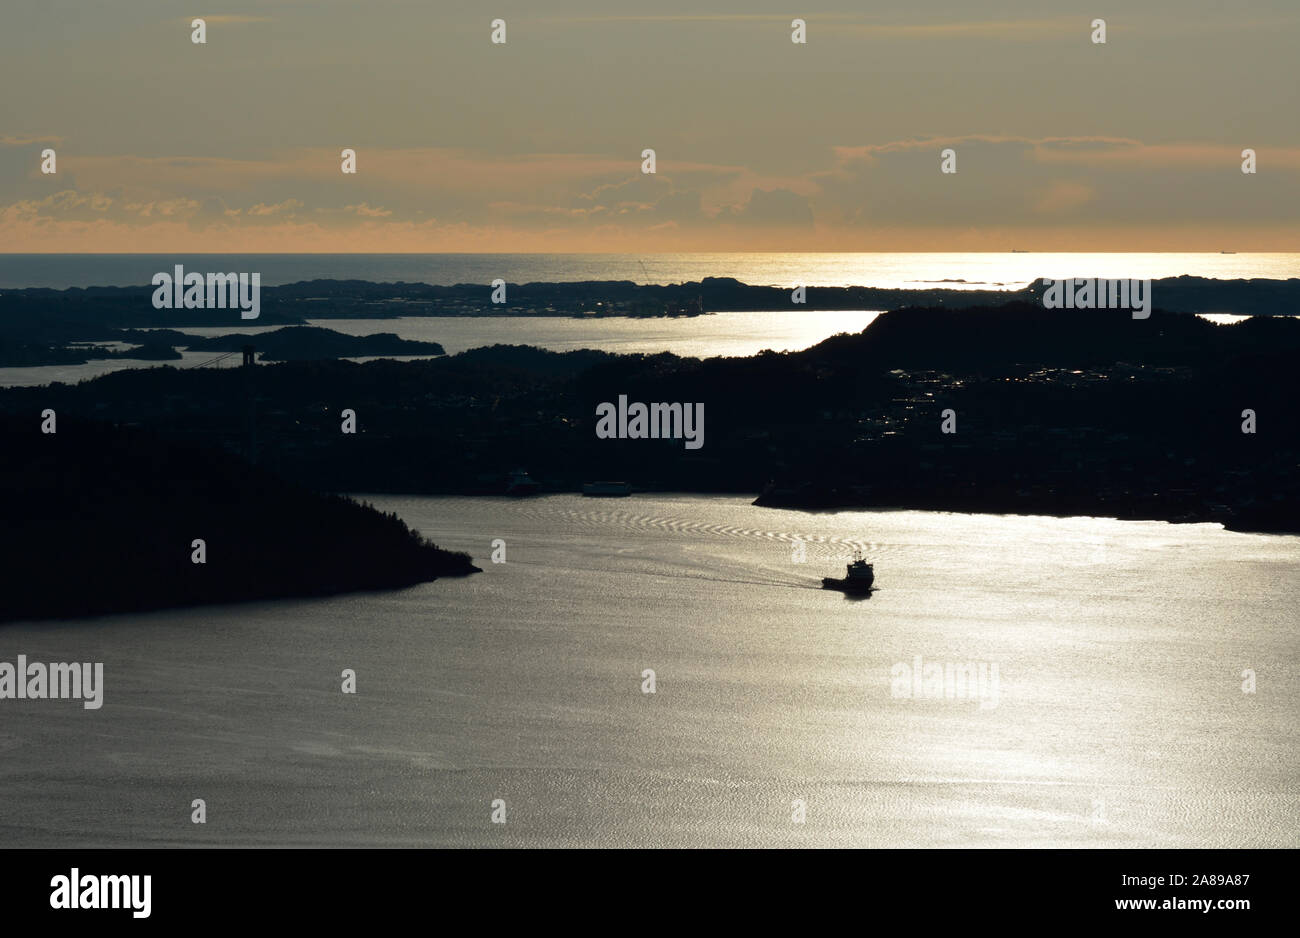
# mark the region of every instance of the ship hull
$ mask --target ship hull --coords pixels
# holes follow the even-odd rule
[[[824,578],[822,584],[824,589],[830,589],[853,593],[869,593],[874,589],[873,580]]]

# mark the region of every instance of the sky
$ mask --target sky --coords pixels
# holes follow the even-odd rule
[[[169,0],[2,0],[0,15],[0,252],[263,252],[1090,251],[1300,251],[1300,2],[1296,0],[756,0],[752,2],[547,0],[255,0],[195,8]],[[190,41],[195,16],[206,18],[207,44]],[[356,150],[357,173],[340,172],[342,149]],[[806,44],[790,42],[795,17],[806,21]],[[940,172],[944,149],[956,151],[956,174]],[[56,150],[56,173],[40,172],[45,148]],[[1256,151],[1257,173],[1240,172],[1246,148]],[[490,42],[496,18],[506,20],[506,43]],[[641,172],[644,149],[656,151],[656,173]],[[1106,44],[1092,42],[1094,19],[1106,21]]]

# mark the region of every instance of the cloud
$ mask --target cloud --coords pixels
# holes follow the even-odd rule
[[[274,204],[259,203],[250,207],[246,214],[250,217],[263,217],[293,215],[305,205],[298,199],[287,199],[281,202]]]
[[[1086,37],[1087,20],[1072,16],[1046,19],[992,20],[987,21],[877,24],[850,24],[836,28],[837,32],[874,39],[903,40],[929,39],[963,41],[973,39],[1019,41],[1039,41],[1056,38],[1061,39],[1075,38],[1081,34]]]
[[[1044,224],[1071,224],[1084,236],[1112,238],[1111,250],[1125,249],[1125,232],[1164,227],[1172,237],[1179,226],[1211,226],[1248,231],[1255,226],[1275,232],[1296,221],[1300,209],[1293,195],[1298,186],[1296,153],[1289,150],[1267,150],[1271,173],[1248,177],[1240,173],[1240,149],[1200,144],[1148,144],[1135,140],[1101,137],[1049,138],[973,135],[965,137],[941,137],[835,149],[833,167],[811,175],[821,189],[811,202],[818,226],[872,231],[924,225],[950,238],[955,231],[1017,226],[1024,229],[1022,239],[1031,243]],[[957,153],[957,174],[940,173],[941,152],[949,148]],[[1296,237],[1271,240],[1281,250],[1297,241]]]
[[[20,217],[34,218],[39,217],[62,220],[93,219],[104,217],[114,206],[115,200],[109,196],[101,193],[80,193],[73,190],[65,189],[36,200],[23,200],[6,207]]]
[[[344,207],[343,211],[352,213],[360,217],[372,218],[381,217],[389,217],[393,215],[392,210],[381,208],[383,207],[372,207],[365,203],[354,205],[349,205]]]
[[[543,17],[544,21],[558,23],[589,24],[628,23],[632,24],[649,23],[710,22],[733,23],[760,22],[782,22],[788,24],[794,17],[781,14],[737,14],[715,13],[680,13],[676,14],[603,14],[583,16],[553,16]]]
[[[1034,211],[1044,214],[1062,214],[1078,208],[1093,200],[1097,193],[1090,187],[1077,182],[1063,181],[1052,181],[1046,188],[1033,202]]]
[[[287,150],[259,159],[61,155],[59,177],[32,176],[25,156],[18,171],[0,177],[0,250],[376,251],[463,250],[997,250],[996,237],[1005,245],[1047,251],[1044,239],[1079,250],[1187,250],[1193,236],[1231,243],[1239,250],[1300,250],[1296,193],[1300,150],[1260,147],[1258,176],[1240,174],[1240,147],[1214,143],[1159,143],[1109,136],[1040,137],[971,133],[827,147],[819,164],[804,172],[767,175],[744,165],[661,162],[658,174],[641,174],[638,150],[626,155],[580,153],[484,154],[462,149],[358,147],[358,174],[340,173],[339,146]],[[956,150],[958,173],[940,173],[940,152]]]
[[[195,18],[203,19],[207,25],[217,24],[222,25],[237,25],[268,22],[274,22],[274,17],[234,14],[225,14],[209,15],[198,14],[186,17],[183,20],[187,28]]]
[[[39,145],[48,146],[57,146],[63,143],[64,138],[57,135],[0,135],[0,147],[27,147]]]
[[[724,217],[743,225],[774,228],[794,227],[799,228],[811,228],[815,222],[809,198],[786,189],[754,189],[747,203],[741,208],[724,213]]]

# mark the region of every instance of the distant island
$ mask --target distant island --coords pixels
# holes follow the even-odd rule
[[[80,420],[69,414],[58,417],[56,434],[43,434],[33,420],[0,418],[4,444],[0,449],[0,516],[6,520],[0,536],[5,560],[0,595],[0,621],[74,617],[273,598],[319,596],[362,590],[390,589],[477,572],[468,555],[439,549],[396,517],[340,496],[314,494],[234,455],[115,423]],[[196,540],[203,541],[202,563],[195,563]]]
[[[616,355],[595,350],[555,353],[519,346],[497,346],[413,362],[289,362],[222,371],[163,367],[119,372],[77,385],[0,389],[0,410],[34,426],[42,407],[79,417],[141,422],[165,437],[253,453],[259,465],[322,491],[501,494],[510,470],[525,466],[544,491],[576,492],[590,479],[624,479],[641,490],[747,493],[761,504],[814,510],[871,507],[1221,522],[1238,530],[1300,532],[1300,319],[1261,316],[1228,326],[1163,309],[1158,306],[1147,320],[1134,320],[1126,310],[1049,310],[1028,301],[970,308],[920,307],[885,312],[860,334],[835,336],[805,351],[702,360],[668,355]],[[678,440],[596,438],[596,407],[624,393],[632,400],[704,402],[705,446],[690,451]],[[339,433],[340,413],[355,410],[358,433]],[[948,409],[956,432],[941,432]]]
[[[76,333],[57,330],[62,334],[50,335],[49,323],[0,325],[0,367],[30,367],[44,365],[83,364],[91,360],[120,359],[155,361],[181,360],[183,356],[178,350],[237,353],[247,346],[255,346],[259,358],[268,361],[311,361],[353,357],[408,356],[432,357],[446,354],[441,343],[402,339],[392,332],[355,336],[316,326],[291,326],[256,335],[237,333],[207,338],[170,329],[142,329],[90,330],[102,342],[105,338],[135,346],[124,350],[115,350],[71,337]]]
[[[954,281],[902,289],[859,287],[806,287],[803,304],[794,304],[789,288],[746,284],[732,278],[705,277],[701,281],[667,285],[614,281],[507,284],[506,302],[494,303],[490,286],[482,284],[437,285],[320,280],[263,288],[258,325],[298,326],[249,337],[238,309],[154,309],[151,300],[153,287],[29,288],[0,292],[0,367],[81,364],[93,359],[179,360],[177,349],[235,351],[243,344],[256,344],[261,358],[268,361],[311,360],[354,357],[442,355],[439,343],[404,340],[392,333],[354,336],[307,324],[312,320],[418,317],[462,317],[679,318],[738,311],[882,310],[909,307],[971,309],[1017,302],[1041,304],[1044,287],[1039,279],[1019,290],[953,289]],[[1152,281],[1151,296],[1167,312],[1251,315],[1300,315],[1300,280],[1227,280],[1183,276]],[[181,331],[186,327],[230,327],[230,335],[206,339]],[[134,346],[117,351],[102,344],[110,341]]]
[[[218,337],[204,338],[172,330],[156,330],[148,331],[124,330],[123,335],[129,340],[148,340],[173,346],[181,346],[191,351],[222,352],[236,352],[247,346],[255,346],[260,359],[268,361],[302,361],[357,357],[398,356],[440,356],[446,353],[441,343],[402,339],[393,333],[379,333],[363,336],[353,336],[322,327],[306,326],[292,326],[258,334],[234,333]]]
[[[71,342],[64,344],[0,339],[0,367],[5,368],[35,367],[53,365],[77,365],[96,360],[178,361],[184,358],[172,345],[152,340],[145,340],[131,348],[117,350],[90,342]]]
[[[789,288],[746,284],[731,277],[709,277],[680,284],[640,284],[630,281],[603,281],[507,283],[504,303],[493,302],[489,284],[432,285],[421,283],[379,283],[351,280],[316,280],[262,288],[259,325],[304,325],[310,320],[472,316],[685,317],[728,311],[851,310],[885,310],[908,306],[977,307],[1015,301],[1036,302],[1045,290],[1039,277],[1017,290],[957,289],[958,280],[903,288],[807,286],[803,304],[795,306]],[[155,327],[246,326],[238,309],[154,309],[151,302],[154,287],[30,288],[0,292],[0,333],[19,322],[72,326],[87,339],[108,337],[102,330]],[[1181,276],[1151,281],[1156,305],[1167,311],[1251,315],[1300,315],[1300,280],[1224,279]],[[1091,276],[1092,271],[1080,270],[1077,277]]]

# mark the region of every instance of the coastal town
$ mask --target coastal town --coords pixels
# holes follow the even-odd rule
[[[238,453],[284,476],[327,491],[501,494],[513,470],[526,466],[538,492],[577,491],[593,479],[618,479],[639,490],[751,493],[761,505],[809,508],[892,507],[1218,522],[1245,530],[1300,531],[1300,436],[1292,403],[1300,392],[1284,357],[1300,349],[1300,321],[1282,317],[1227,327],[1158,309],[1149,320],[1133,321],[1125,310],[1044,310],[1039,305],[1012,303],[981,309],[910,309],[882,315],[861,334],[835,336],[805,351],[703,361],[671,355],[618,355],[592,350],[558,353],[522,346],[497,346],[413,361],[249,360],[245,367],[223,370],[157,368],[120,372],[87,383],[0,391],[0,414],[38,414],[43,410],[128,425],[143,424],[170,438]],[[632,401],[689,401],[710,414],[707,443],[683,449],[680,439],[601,432],[600,407],[624,395]],[[224,343],[210,339],[214,352],[271,340],[237,335]],[[339,432],[343,410],[355,413],[356,433]],[[282,350],[275,357],[313,359]]]

